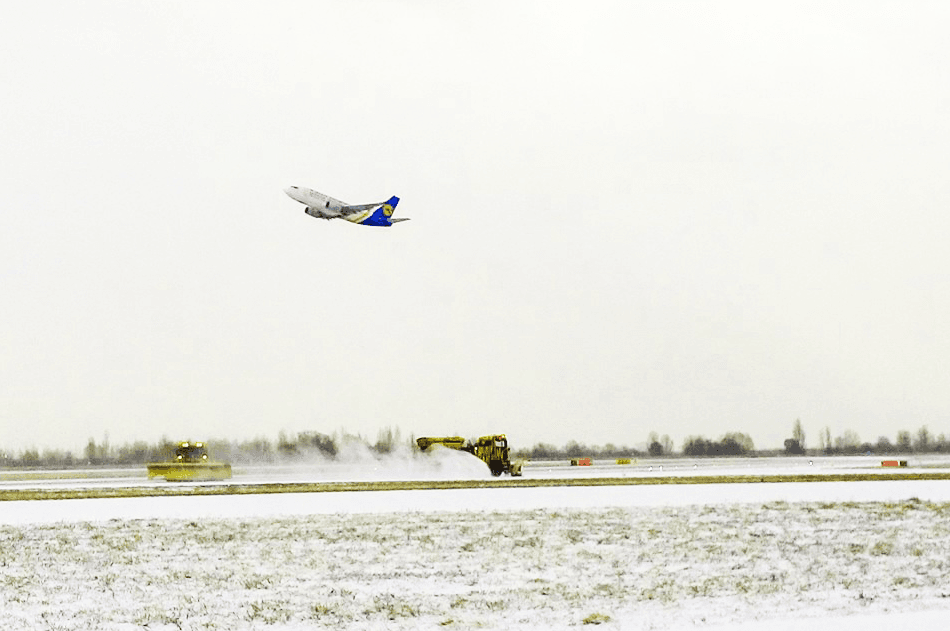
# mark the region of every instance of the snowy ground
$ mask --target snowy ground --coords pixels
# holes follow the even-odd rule
[[[278,629],[367,628],[548,629],[590,625],[618,629],[728,629],[838,631],[894,626],[942,631],[950,618],[950,481],[899,481],[597,487],[511,488],[0,502],[0,629]]]
[[[857,614],[903,622],[913,614],[916,629],[944,629],[950,614],[950,504],[913,501],[864,503],[782,502],[574,510],[443,511],[238,518],[158,518],[0,526],[0,623],[4,629],[202,629],[433,628],[548,629],[599,623],[607,628],[650,629],[721,627],[776,629],[778,624],[840,629]]]

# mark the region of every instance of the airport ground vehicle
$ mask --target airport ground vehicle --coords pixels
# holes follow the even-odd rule
[[[503,473],[507,473],[512,476],[521,476],[523,464],[519,461],[512,463],[510,459],[510,451],[505,434],[482,436],[473,442],[461,437],[421,437],[416,440],[418,447],[425,452],[434,445],[438,445],[471,453],[486,463],[494,476],[498,476]]]
[[[153,463],[147,464],[148,478],[163,477],[168,481],[197,480],[217,480],[228,479],[232,477],[231,464],[213,461],[209,458],[205,442],[184,441],[179,443],[175,451],[174,459],[167,462]]]

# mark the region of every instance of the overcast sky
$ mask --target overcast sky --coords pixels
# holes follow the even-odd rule
[[[869,442],[926,424],[934,435],[950,431],[950,5],[943,2],[573,2],[553,1],[129,2],[22,1],[8,6],[0,23],[0,449],[59,448],[81,453],[89,437],[117,444],[139,440],[269,437],[306,430],[358,432],[373,440],[384,426],[419,436],[506,432],[516,448],[539,442],[640,445],[655,431],[681,444],[686,436],[747,432],[759,448],[780,447],[800,418],[811,447],[825,426],[835,437],[850,429]],[[397,215],[413,219],[386,230],[314,219],[282,192],[289,184],[309,187],[356,205],[400,196]]]

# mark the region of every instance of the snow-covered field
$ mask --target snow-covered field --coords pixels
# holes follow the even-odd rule
[[[950,618],[950,481],[909,481],[484,489],[0,502],[0,625],[5,629],[271,629],[370,628],[548,629],[592,625],[622,629],[738,628],[753,631],[810,626],[813,631],[887,625],[924,629],[945,629]]]

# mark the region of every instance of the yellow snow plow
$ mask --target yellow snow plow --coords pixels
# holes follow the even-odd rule
[[[475,442],[467,440],[463,437],[421,437],[416,440],[419,450],[426,451],[434,445],[441,445],[445,447],[471,453],[487,464],[492,474],[496,476],[506,473],[512,476],[522,476],[522,461],[510,462],[510,449],[504,434],[479,437]]]
[[[175,451],[175,459],[167,462],[153,463],[147,464],[148,478],[163,477],[167,481],[200,480],[220,480],[232,478],[231,467],[229,463],[218,462],[209,460],[205,443],[201,442],[184,441],[179,443]]]

